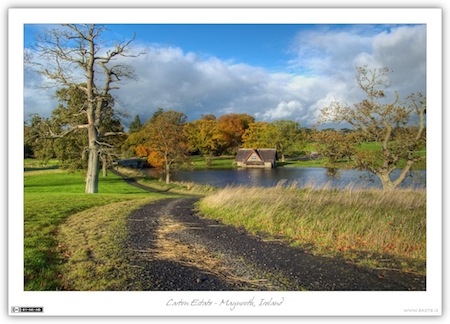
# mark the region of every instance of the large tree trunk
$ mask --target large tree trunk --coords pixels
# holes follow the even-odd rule
[[[383,190],[392,190],[396,188],[396,186],[392,180],[391,179],[389,173],[379,173],[376,175],[380,178],[383,188]]]
[[[80,105],[78,113],[85,111],[87,118],[87,122],[83,121],[77,125],[70,125],[69,129],[62,128],[58,134],[53,134],[53,130],[49,129],[49,135],[55,138],[62,138],[66,135],[80,129],[88,129],[88,167],[86,177],[85,193],[98,193],[99,161],[100,146],[109,144],[99,142],[100,137],[98,131],[105,125],[103,118],[109,118],[103,113],[111,100],[110,91],[118,88],[114,83],[124,78],[133,77],[133,70],[117,62],[116,58],[136,56],[126,52],[128,47],[135,37],[126,42],[115,43],[114,48],[106,51],[102,50],[102,40],[100,35],[106,30],[105,26],[70,24],[63,24],[63,28],[50,28],[42,35],[37,37],[37,43],[34,50],[30,50],[29,54],[35,53],[49,61],[45,63],[40,59],[33,62],[33,55],[26,55],[25,61],[36,67],[37,71],[59,85],[63,85],[69,88],[73,87],[86,93],[86,104]],[[105,82],[102,89],[97,88],[95,74],[97,70],[104,75],[96,80]],[[111,135],[115,133],[104,130]]]
[[[95,95],[94,74],[95,74],[94,65],[95,61],[94,56],[94,39],[91,35],[88,39],[90,53],[86,67],[87,81],[86,87],[87,103],[87,107],[86,111],[88,123],[88,138],[89,148],[88,165],[86,177],[86,182],[85,193],[98,193],[99,160],[99,147],[97,142],[98,138],[96,123],[97,119],[95,113],[95,106],[94,102],[96,97]]]
[[[169,184],[170,182],[170,165],[166,163],[165,170],[166,180],[166,184]]]
[[[102,156],[101,161],[102,159],[102,167],[103,177],[107,177],[107,158],[106,156]]]
[[[96,129],[94,125],[90,125],[88,129],[89,143],[89,148],[88,165],[86,177],[86,182],[85,193],[98,193],[98,188],[99,166],[99,146],[97,143],[97,134]]]
[[[88,166],[86,177],[86,182],[85,193],[98,193],[98,186],[99,168],[98,149],[99,148],[89,149]]]
[[[388,171],[387,171],[376,173],[376,174],[380,179],[382,183],[383,187],[383,190],[392,190],[397,188],[406,178],[414,162],[415,161],[409,160],[408,160],[405,166],[402,170],[400,174],[396,179],[392,179],[390,175],[392,173]]]

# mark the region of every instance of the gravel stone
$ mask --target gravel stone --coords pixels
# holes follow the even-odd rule
[[[259,237],[249,234],[244,231],[198,215],[194,208],[194,204],[199,198],[189,197],[185,198],[170,198],[151,203],[129,215],[127,226],[130,233],[128,247],[132,267],[139,269],[140,275],[136,277],[132,287],[139,287],[143,290],[189,291],[193,290],[210,291],[259,290],[278,290],[357,291],[393,291],[426,290],[425,277],[413,274],[384,270],[375,270],[354,265],[339,259],[314,256],[298,248],[291,247],[281,241],[264,241]],[[246,277],[263,278],[267,284],[255,286],[237,281],[220,278],[199,268],[175,262],[151,258],[155,250],[156,230],[165,224],[161,223],[162,216],[182,224],[184,229],[170,233],[170,238],[184,244],[201,246],[210,252],[221,256],[221,260],[229,267],[233,268],[234,274]]]

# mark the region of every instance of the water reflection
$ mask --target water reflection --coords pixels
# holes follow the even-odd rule
[[[327,170],[327,176],[337,178],[339,177],[339,169],[337,168],[326,168]]]
[[[366,188],[370,187],[381,188],[382,186],[378,178],[369,172],[365,171],[351,170],[346,170],[331,168],[312,168],[290,167],[279,167],[274,169],[208,169],[189,171],[178,171],[171,177],[175,181],[180,181],[193,182],[211,185],[217,187],[224,187],[228,185],[240,185],[269,187],[279,185],[281,180],[286,185],[295,185],[299,187],[310,186],[322,187],[327,186],[333,188],[344,188],[350,185],[357,187],[361,187]],[[426,188],[426,171],[413,171],[401,186],[403,187]],[[150,169],[146,171],[150,176],[158,177],[154,170]],[[395,170],[392,176],[396,177],[399,174],[400,170]]]

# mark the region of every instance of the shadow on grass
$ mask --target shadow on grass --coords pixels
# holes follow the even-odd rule
[[[59,168],[59,166],[57,165],[53,165],[51,166],[33,167],[24,167],[24,170],[25,172],[30,171],[40,171],[51,170],[55,170]]]

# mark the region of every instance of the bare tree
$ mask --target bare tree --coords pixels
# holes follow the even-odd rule
[[[50,134],[55,137],[62,137],[79,129],[87,129],[88,143],[88,162],[85,193],[98,193],[99,160],[103,147],[108,145],[103,139],[109,136],[119,135],[117,132],[102,132],[103,110],[107,107],[111,90],[118,89],[117,83],[123,79],[133,77],[133,70],[128,66],[121,63],[119,57],[136,57],[129,53],[129,45],[134,39],[135,35],[129,40],[115,44],[109,48],[103,47],[101,35],[107,30],[105,26],[65,24],[57,28],[50,29],[41,35],[37,35],[35,47],[26,53],[25,62],[31,65],[39,73],[46,77],[49,82],[46,86],[69,87],[76,87],[86,94],[86,102],[80,106],[79,113],[86,114],[87,123],[72,126],[57,134]]]
[[[426,112],[426,98],[421,93],[413,94],[407,97],[405,103],[400,104],[397,92],[392,102],[385,103],[386,97],[384,89],[390,86],[388,75],[391,71],[387,68],[371,69],[364,67],[357,67],[356,80],[359,87],[365,92],[367,99],[350,106],[344,103],[336,101],[321,110],[321,122],[333,122],[338,123],[347,122],[360,132],[369,141],[376,141],[381,143],[381,150],[360,152],[355,155],[355,160],[359,168],[370,171],[379,177],[385,190],[392,190],[399,186],[406,178],[413,164],[425,158],[420,152],[424,148],[426,140],[425,116]],[[401,167],[401,171],[395,178],[393,172]]]

